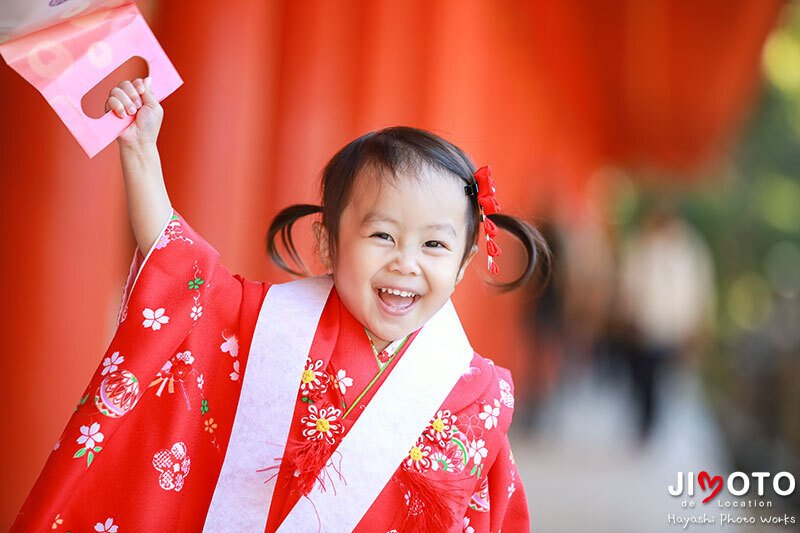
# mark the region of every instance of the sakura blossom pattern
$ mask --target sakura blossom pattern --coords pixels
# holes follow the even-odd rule
[[[238,359],[239,347],[239,342],[237,336],[233,334],[227,337],[224,332],[221,335],[224,341],[220,346],[220,350],[224,353],[228,353],[231,357],[235,358],[232,364],[232,371],[228,374],[231,381],[235,382],[239,381],[240,375],[240,364]]]
[[[94,531],[104,533],[118,533],[118,525],[114,524],[114,519],[110,517],[103,522],[98,522],[94,527]]]
[[[159,331],[163,325],[169,323],[170,317],[165,314],[165,308],[159,308],[155,309],[147,308],[143,308],[142,314],[145,319],[142,324],[147,329],[151,329],[154,331]]]
[[[497,427],[498,418],[500,414],[500,402],[495,399],[493,405],[487,404],[483,405],[483,411],[478,415],[481,420],[484,420],[484,426],[487,431]]]
[[[119,351],[115,351],[111,356],[107,357],[103,360],[103,366],[102,375],[104,376],[109,373],[115,372],[118,368],[118,366],[124,362],[124,356],[120,355]]]
[[[96,453],[99,453],[103,448],[97,444],[104,440],[105,436],[100,430],[100,424],[95,422],[88,426],[84,425],[80,427],[80,435],[76,440],[77,444],[84,445],[72,456],[75,458],[86,457],[86,467],[91,466]]]

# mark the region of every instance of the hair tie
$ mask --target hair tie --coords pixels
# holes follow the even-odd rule
[[[485,165],[474,172],[475,183],[465,188],[468,195],[476,195],[481,212],[481,218],[484,228],[487,252],[487,267],[491,274],[496,275],[499,273],[499,268],[494,258],[500,256],[502,252],[500,248],[494,240],[498,233],[498,228],[487,216],[496,213],[500,210],[500,206],[495,197],[496,188],[494,180],[491,175],[491,168]]]

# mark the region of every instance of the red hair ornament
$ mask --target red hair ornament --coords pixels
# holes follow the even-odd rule
[[[486,239],[487,259],[487,267],[491,274],[496,275],[499,273],[499,268],[495,260],[495,258],[501,255],[502,251],[493,239],[498,235],[498,228],[487,216],[500,211],[500,206],[495,196],[496,189],[495,182],[491,175],[491,168],[488,166],[484,166],[475,171],[474,176],[477,186],[467,187],[467,195],[477,195],[477,199],[481,212],[481,219],[483,224]]]

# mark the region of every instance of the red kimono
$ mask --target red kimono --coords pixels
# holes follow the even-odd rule
[[[97,531],[102,532],[231,530],[281,530],[328,531],[529,531],[526,499],[506,436],[514,405],[510,373],[475,353],[449,386],[440,407],[422,415],[427,423],[411,442],[394,442],[400,429],[392,425],[403,416],[383,417],[377,406],[393,404],[398,414],[409,399],[394,393],[413,356],[430,324],[376,355],[363,328],[342,305],[334,289],[328,291],[303,356],[298,375],[274,375],[261,357],[258,325],[263,321],[271,286],[233,275],[218,263],[218,253],[175,214],[145,259],[138,251],[125,289],[117,333],[11,529],[17,531]],[[288,437],[273,443],[257,432],[271,427],[269,418],[257,429],[247,417],[269,414],[271,403],[264,399],[265,380],[290,387],[293,415],[287,421]],[[358,475],[349,475],[348,465],[366,467],[385,459],[385,449],[402,446],[404,456],[372,493],[359,493]],[[252,458],[271,446],[278,459],[262,464]],[[364,412],[360,440],[346,439]],[[294,334],[281,328],[277,342],[293,343]],[[410,396],[425,395],[430,388],[408,388]],[[245,375],[255,363],[249,391]],[[361,498],[364,509],[349,511]]]

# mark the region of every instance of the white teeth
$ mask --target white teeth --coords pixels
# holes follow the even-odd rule
[[[399,289],[385,288],[378,289],[382,292],[400,296],[403,297],[416,297],[417,295],[416,293],[398,290]]]

